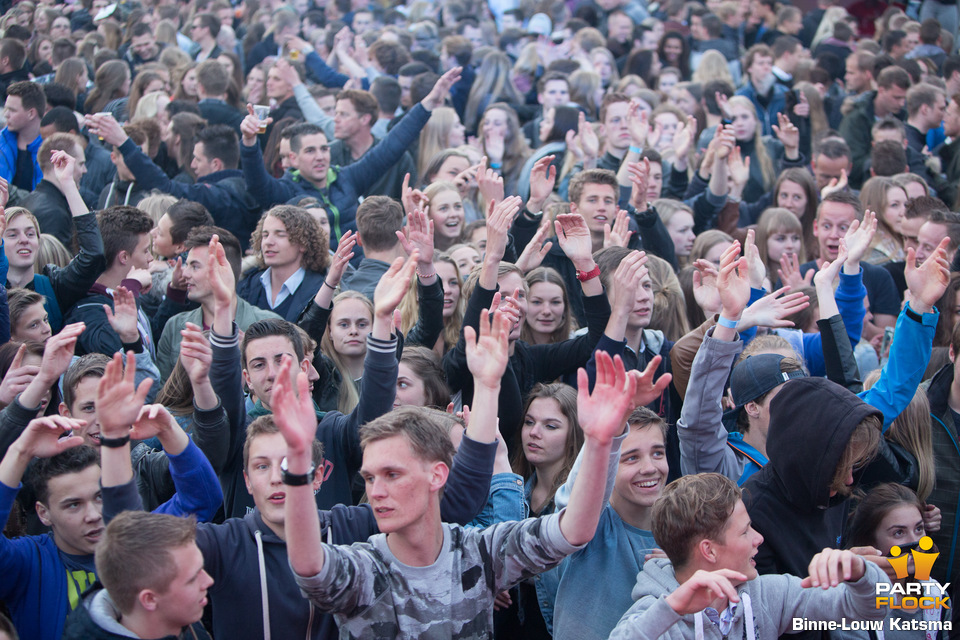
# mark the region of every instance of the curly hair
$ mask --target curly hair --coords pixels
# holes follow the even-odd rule
[[[326,233],[312,216],[303,208],[291,205],[277,205],[265,212],[261,217],[251,237],[251,246],[257,258],[257,262],[260,268],[266,268],[261,251],[261,243],[264,223],[268,215],[277,218],[285,226],[290,242],[304,250],[301,266],[307,270],[321,272],[326,271],[330,263],[330,255],[327,249],[329,245],[329,240]]]

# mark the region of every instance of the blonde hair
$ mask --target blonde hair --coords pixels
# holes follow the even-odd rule
[[[448,107],[440,107],[433,110],[428,121],[421,131],[419,140],[418,163],[417,171],[419,176],[425,176],[428,167],[434,157],[449,147],[449,138],[451,130],[460,121],[455,109]]]
[[[601,87],[602,82],[599,74],[592,70],[578,69],[571,74],[568,79],[570,87],[570,100],[576,103],[587,110],[589,116],[594,117],[598,115],[600,106],[596,101],[596,93]]]
[[[678,279],[671,265],[664,260],[656,256],[648,254],[646,266],[649,272],[654,293],[649,327],[661,330],[667,339],[675,342],[689,332],[689,324],[685,314],[686,304],[684,295]]]
[[[156,119],[160,112],[159,102],[160,98],[167,98],[169,103],[170,98],[165,91],[159,91],[146,94],[138,101],[135,109],[131,116],[131,121],[149,120]]]
[[[736,86],[726,59],[723,54],[712,49],[705,52],[701,58],[697,67],[692,76],[692,82],[704,84],[712,80],[724,80],[730,83],[731,86]]]
[[[722,231],[715,229],[709,229],[696,236],[689,258],[691,264],[697,260],[704,258],[711,248],[722,242],[732,243],[734,239],[728,234]]]
[[[917,460],[918,472],[917,495],[925,502],[933,490],[936,478],[936,469],[930,425],[930,405],[925,390],[918,388],[908,406],[895,418],[885,435],[886,439],[895,442],[911,453]],[[881,373],[878,369],[868,375],[864,381],[864,389],[869,389],[875,385]]]
[[[334,298],[326,329],[321,340],[320,351],[331,360],[342,378],[339,392],[338,409],[341,413],[348,414],[359,404],[359,391],[348,366],[333,344],[331,333],[331,326],[334,310],[339,302],[348,299],[358,300],[362,302],[369,312],[372,321],[374,313],[373,303],[363,294],[358,291],[348,290],[340,293]]]
[[[39,247],[34,266],[36,272],[41,273],[45,265],[50,264],[63,268],[69,264],[73,257],[72,253],[64,246],[60,240],[51,234],[41,233],[39,236]]]
[[[437,251],[434,255],[434,264],[441,262],[452,266],[461,289],[461,294],[450,318],[444,320],[444,327],[441,336],[444,342],[444,352],[454,347],[457,343],[462,325],[466,301],[462,291],[462,275],[456,263],[447,253]],[[419,320],[419,304],[415,275],[412,285],[398,307],[401,312],[401,329],[406,336]],[[423,345],[430,348],[434,345]]]
[[[160,219],[179,199],[169,194],[161,193],[155,193],[146,197],[138,203],[137,207],[146,213],[153,221],[155,225],[158,224]]]
[[[762,130],[762,124],[756,114],[756,109],[753,103],[749,98],[742,96],[734,96],[728,99],[728,103],[731,109],[737,107],[749,110],[753,115],[756,124],[754,138],[754,146],[756,158],[761,170],[763,181],[762,187],[764,191],[768,191],[772,189],[777,176],[775,171],[773,162],[767,150]]]

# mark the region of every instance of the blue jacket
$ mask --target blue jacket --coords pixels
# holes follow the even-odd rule
[[[790,90],[784,86],[777,83],[773,85],[771,98],[766,106],[762,105],[758,99],[756,90],[749,79],[746,84],[737,91],[736,95],[743,96],[749,98],[756,108],[758,118],[762,126],[762,132],[765,137],[774,135],[772,125],[777,123],[777,113],[786,112],[785,94]]]
[[[300,176],[299,172],[293,172],[278,179],[269,175],[265,168],[259,144],[248,146],[241,144],[242,165],[249,192],[253,194],[264,209],[302,197],[311,196],[319,199],[327,210],[332,232],[330,236],[331,249],[335,249],[340,237],[348,230],[356,230],[356,211],[360,197],[368,187],[380,179],[417,139],[431,114],[419,103],[388,134],[385,138],[359,160],[345,167],[333,167],[329,169],[326,187],[320,190]]]
[[[18,135],[5,127],[0,132],[0,177],[12,183],[17,166],[18,146]],[[32,189],[36,187],[43,178],[43,174],[37,159],[37,154],[43,139],[39,136],[26,147],[33,159],[34,171]]]
[[[5,601],[11,612],[13,622],[21,637],[36,640],[59,640],[63,632],[66,618],[70,610],[66,570],[51,534],[10,539],[0,536],[0,572],[5,577],[0,583],[0,599]],[[180,455],[169,456],[171,474],[175,479],[179,495],[173,500],[157,509],[157,512],[179,515],[194,513],[202,520],[210,519],[219,505],[222,494],[213,470],[195,444],[191,443]],[[5,523],[20,487],[12,488],[0,483],[0,517]]]

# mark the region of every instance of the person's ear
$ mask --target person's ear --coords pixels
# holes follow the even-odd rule
[[[321,460],[320,464],[318,464],[314,474],[314,478],[312,484],[312,488],[315,493],[319,491],[322,485],[325,468],[325,464],[323,460]]]
[[[876,174],[874,169],[871,165],[870,171],[871,177],[876,177]]]
[[[445,463],[437,461],[432,464],[430,471],[430,488],[431,492],[438,492],[445,486],[449,473],[449,468]]]
[[[755,419],[760,417],[761,409],[759,403],[754,401],[750,401],[744,405],[743,410],[747,412],[748,416]]]
[[[125,266],[128,262],[130,258],[129,254],[126,250],[122,250],[117,253],[116,259],[118,264]]]
[[[300,368],[300,371],[306,374],[309,374],[309,370],[311,363],[309,356],[304,355],[306,356],[301,360],[299,364]]]
[[[35,502],[35,509],[39,519],[44,525],[48,527],[52,526],[52,520],[51,522],[49,511],[46,505],[39,501]]]
[[[358,233],[355,236],[357,246],[358,246],[362,247],[363,245],[362,238],[358,231]]]
[[[157,595],[153,590],[147,589],[143,589],[138,593],[137,598],[140,605],[146,610],[152,612],[156,611],[159,605]]]
[[[954,349],[955,348],[951,345],[949,348],[948,356],[951,363],[955,362],[956,355]]]
[[[246,467],[243,471],[243,476],[246,489],[248,493],[252,496],[253,492],[249,476]]]
[[[211,160],[211,165],[214,170],[218,172],[224,170],[223,162],[219,158],[215,158]]]
[[[60,402],[58,406],[58,411],[61,416],[68,417],[72,417],[71,413],[68,406],[64,402]]]
[[[242,369],[242,374],[243,380],[245,384],[248,388],[252,388],[251,387],[250,377],[247,370],[246,368]]]
[[[716,564],[717,560],[717,551],[713,542],[708,539],[702,539],[697,545],[696,551],[700,556],[704,560],[711,564]]]

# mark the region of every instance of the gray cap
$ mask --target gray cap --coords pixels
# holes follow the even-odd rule
[[[799,370],[785,373],[780,371],[780,363],[785,356],[778,354],[759,354],[748,357],[734,367],[730,381],[730,387],[735,405],[739,408],[765,394],[781,384],[791,379],[806,377],[805,371]]]

